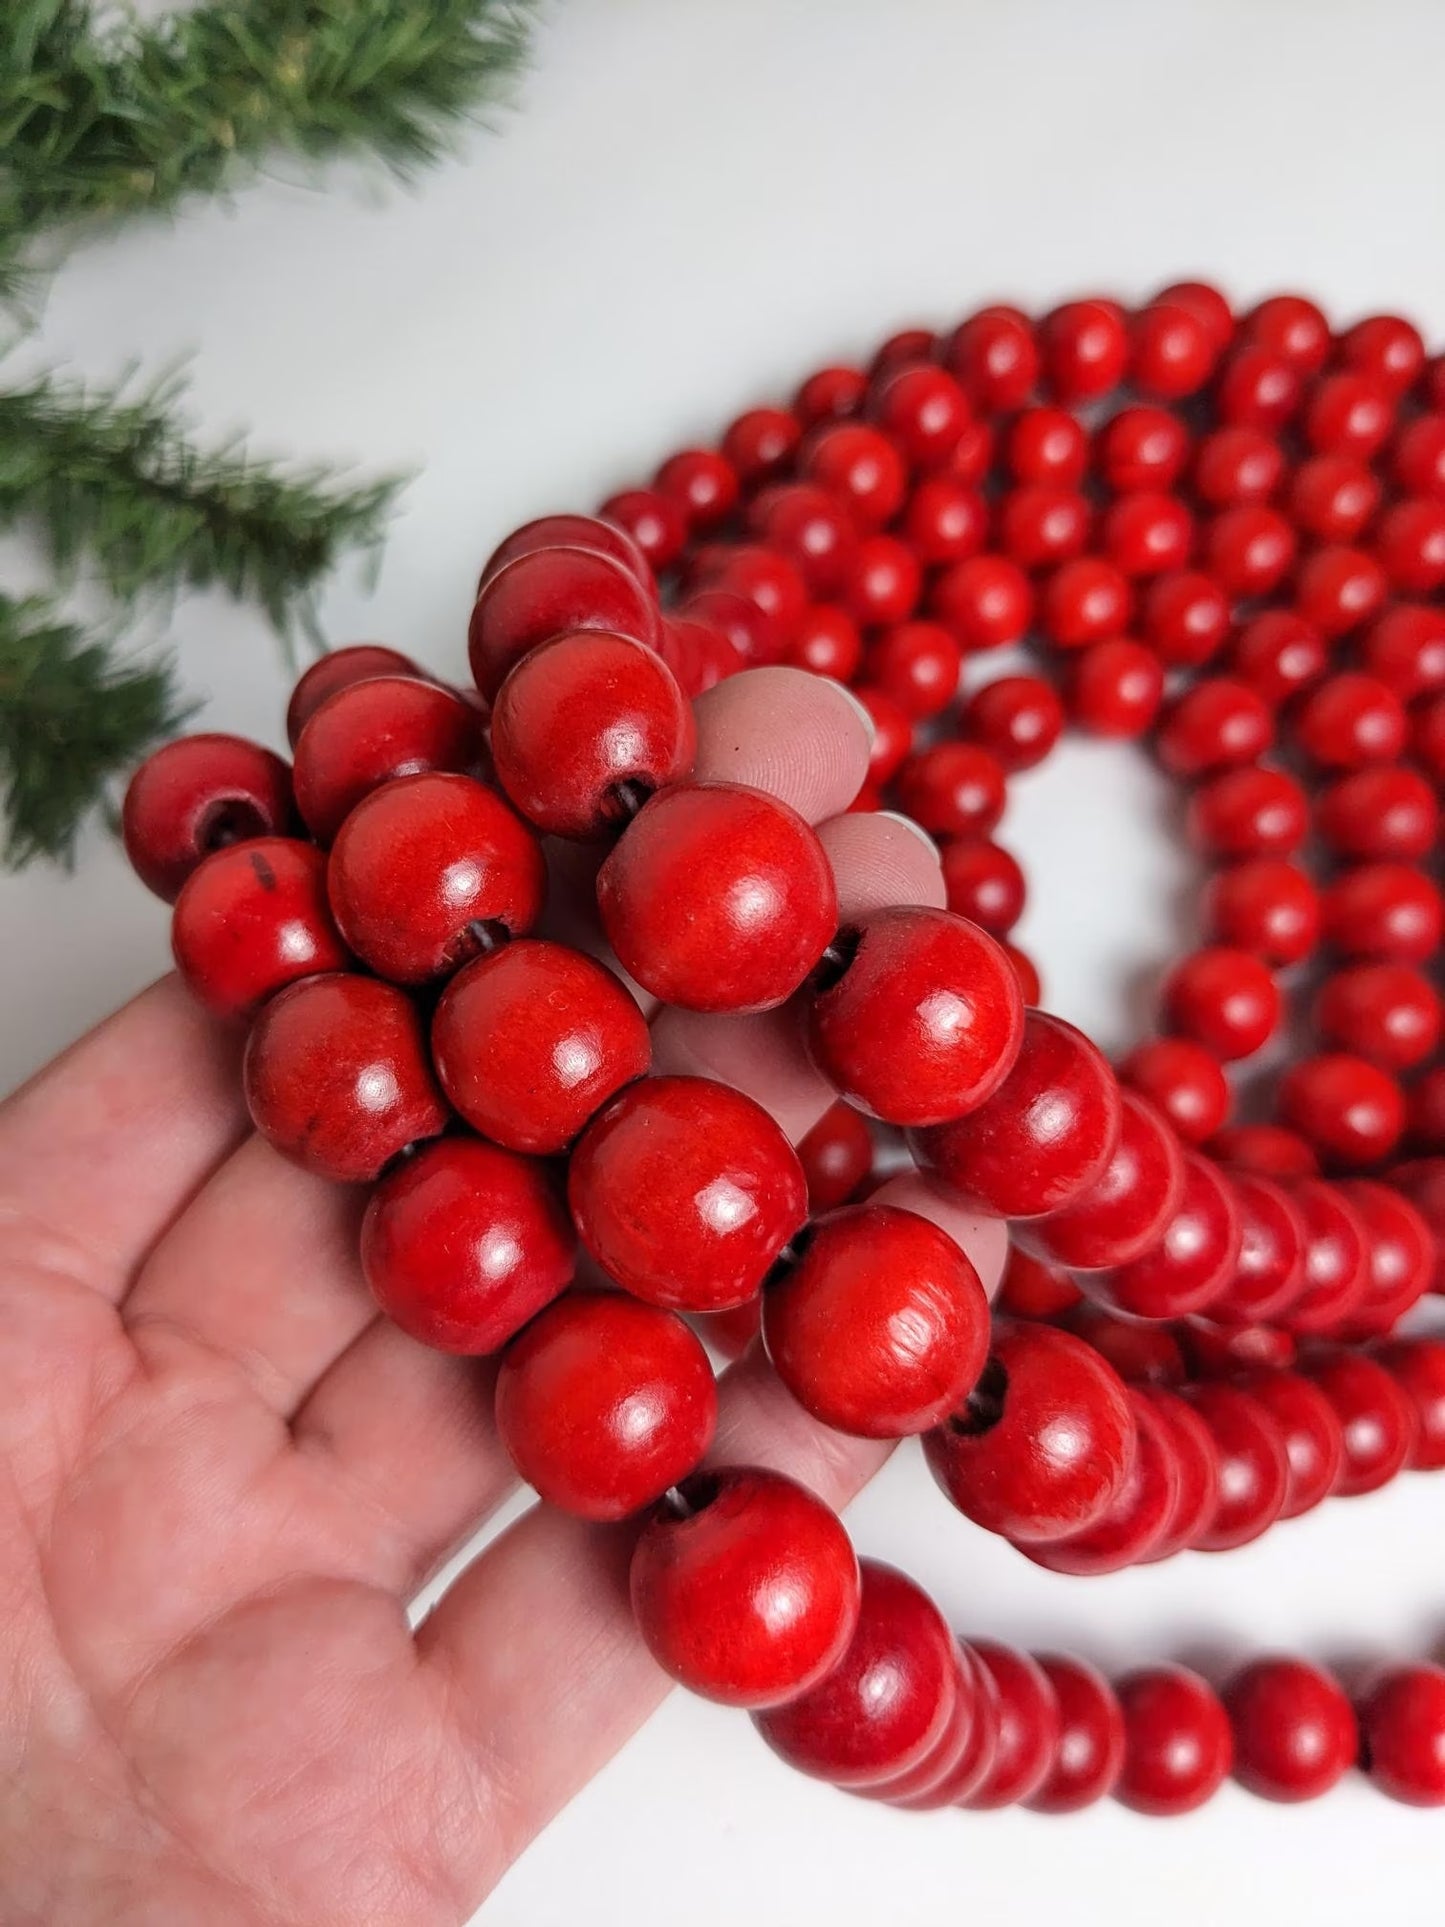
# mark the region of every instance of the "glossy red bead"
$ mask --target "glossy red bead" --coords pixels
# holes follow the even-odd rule
[[[1434,1235],[1419,1209],[1386,1181],[1351,1179],[1340,1184],[1341,1193],[1365,1226],[1369,1283],[1350,1318],[1348,1332],[1368,1336],[1390,1330],[1431,1287],[1436,1255]]]
[[[1220,368],[1213,391],[1217,415],[1222,423],[1254,426],[1269,431],[1276,431],[1295,418],[1304,391],[1300,376],[1288,361],[1267,347],[1246,343],[1234,348]]]
[[[1230,1168],[1250,1171],[1269,1178],[1284,1180],[1319,1175],[1318,1160],[1310,1146],[1294,1132],[1272,1124],[1231,1125],[1215,1135],[1206,1148],[1217,1161]]]
[[[1320,454],[1304,461],[1297,467],[1291,479],[1288,499],[1291,516],[1300,532],[1324,543],[1352,543],[1359,539],[1377,511],[1383,492],[1381,483],[1366,463],[1349,454]]]
[[[1345,957],[1423,964],[1439,949],[1445,912],[1438,886],[1421,870],[1400,862],[1378,861],[1347,870],[1326,888],[1323,899],[1324,929],[1328,942]]]
[[[1082,481],[1089,464],[1089,439],[1086,427],[1068,410],[1052,406],[1037,406],[1023,410],[1009,425],[1003,444],[1003,459],[1013,480],[1018,483],[1050,483],[1069,487]]]
[[[629,533],[605,519],[570,513],[542,516],[515,529],[492,551],[479,575],[478,591],[506,565],[522,556],[546,550],[579,549],[604,556],[619,564],[646,589],[652,588],[652,569]]]
[[[845,604],[864,628],[903,623],[915,612],[922,592],[922,570],[910,547],[891,534],[873,534],[860,541],[857,558],[842,591]]]
[[[1445,414],[1433,410],[1416,417],[1400,427],[1392,443],[1390,453],[1393,475],[1402,490],[1409,494],[1445,499]]]
[[[1253,763],[1271,747],[1274,734],[1273,714],[1268,704],[1249,685],[1221,677],[1197,684],[1174,702],[1162,720],[1156,740],[1156,752],[1163,767],[1178,779],[1192,781],[1226,767]]]
[[[1217,427],[1201,438],[1194,452],[1192,479],[1195,493],[1210,507],[1219,508],[1267,502],[1277,491],[1285,473],[1285,455],[1279,440],[1251,425]]]
[[[1399,698],[1384,684],[1358,672],[1343,672],[1318,683],[1305,698],[1293,722],[1294,741],[1320,768],[1351,771],[1369,763],[1394,763],[1406,742],[1406,716]]]
[[[1172,1385],[1182,1383],[1187,1373],[1183,1351],[1172,1330],[1158,1323],[1118,1316],[1094,1304],[1083,1302],[1069,1309],[1061,1321],[1067,1329],[1081,1337],[1103,1356],[1129,1385],[1161,1384]]]
[[[1071,721],[1093,735],[1127,739],[1142,735],[1152,724],[1163,699],[1164,671],[1157,655],[1142,644],[1124,637],[1092,645],[1071,659],[1068,689],[1068,710]]]
[[[1219,870],[1206,885],[1203,902],[1204,922],[1214,943],[1250,953],[1274,968],[1288,967],[1311,955],[1319,940],[1322,914],[1318,890],[1308,875],[1294,863],[1277,857],[1256,857]]]
[[[663,1502],[645,1526],[631,1557],[630,1587],[633,1611],[642,1639],[661,1668],[696,1694],[730,1705],[765,1709],[797,1697],[821,1681],[844,1656],[859,1620],[859,1565],[842,1524],[828,1507],[794,1480],[762,1468],[724,1468],[691,1476],[678,1487],[679,1503]]]
[[[1345,453],[1367,460],[1386,442],[1394,422],[1394,402],[1387,388],[1371,375],[1343,370],[1319,380],[1307,398],[1301,423],[1307,443],[1318,452]]]
[[[1213,1307],[1217,1315],[1246,1322],[1267,1321],[1289,1308],[1304,1286],[1305,1222],[1286,1191],[1268,1178],[1246,1171],[1231,1172],[1232,1191],[1240,1219],[1240,1245],[1231,1278]]]
[[[841,1100],[835,1102],[800,1142],[797,1148],[807,1184],[810,1213],[817,1216],[847,1202],[872,1171],[874,1154],[873,1136],[866,1119],[853,1107]]]
[[[978,410],[990,413],[1008,413],[1028,403],[1040,374],[1040,356],[1033,324],[1018,309],[996,306],[981,310],[959,326],[945,346],[944,360]]]
[[[924,362],[900,367],[876,381],[870,399],[870,413],[881,429],[893,440],[909,462],[920,468],[935,468],[947,460],[970,418],[969,401],[956,380],[944,368]]]
[[[1051,684],[1036,676],[1016,675],[999,678],[976,691],[963,708],[960,718],[960,732],[989,751],[1005,771],[1011,773],[1036,766],[1051,752],[1063,730],[1064,717],[1062,704]]]
[[[283,760],[257,743],[213,732],[177,738],[153,752],[130,779],[121,814],[121,831],[128,860],[144,885],[165,902],[174,902],[187,878],[209,855],[256,837],[286,835],[295,818],[290,771]]]
[[[804,379],[793,400],[793,410],[806,427],[824,421],[846,418],[859,412],[865,401],[869,385],[868,377],[862,370],[846,366],[829,366]]]
[[[947,566],[932,585],[929,606],[939,622],[949,629],[965,652],[975,652],[1008,645],[1021,639],[1028,629],[1033,611],[1033,590],[1021,567],[1004,556],[980,555]]]
[[[1445,503],[1423,498],[1408,498],[1388,506],[1372,531],[1372,549],[1395,591],[1408,595],[1427,595],[1436,591],[1445,580]]]
[[[1160,492],[1139,490],[1122,497],[1105,512],[1100,533],[1103,550],[1113,565],[1129,578],[1144,578],[1182,569],[1188,562],[1195,543],[1194,520],[1188,508],[1177,498]]]
[[[1097,1178],[1066,1207],[1029,1228],[1027,1242],[1047,1259],[1083,1272],[1125,1264],[1151,1251],[1161,1239],[1184,1194],[1185,1170],[1178,1141],[1159,1113],[1133,1090],[1124,1090],[1121,1099],[1121,1125],[1115,1147]]]
[[[326,698],[342,687],[379,675],[408,677],[426,680],[424,674],[412,660],[397,650],[378,644],[358,644],[331,650],[310,665],[297,680],[288,702],[286,724],[288,740],[293,748],[305,723]]]
[[[1390,1074],[1367,1060],[1342,1052],[1329,1052],[1298,1060],[1285,1071],[1276,1096],[1282,1121],[1305,1137],[1327,1163],[1351,1168],[1381,1163],[1397,1146],[1406,1128],[1403,1090]]]
[[[1406,767],[1380,765],[1343,775],[1316,796],[1315,827],[1334,855],[1357,860],[1390,859],[1414,862],[1430,853],[1439,830],[1439,809],[1432,786],[1421,775]]]
[[[1359,1704],[1362,1761],[1373,1782],[1393,1800],[1417,1807],[1445,1806],[1445,1669],[1426,1663],[1385,1669],[1370,1683]]]
[[[325,699],[304,726],[296,744],[294,778],[297,803],[311,833],[323,844],[330,843],[353,808],[368,794],[394,779],[432,771],[465,773],[477,770],[483,761],[482,720],[477,711],[451,691],[414,678],[384,676],[349,684]]]
[[[613,494],[602,506],[602,515],[630,535],[655,574],[670,568],[681,554],[687,539],[687,521],[681,509],[673,500],[654,489],[629,489]]]
[[[1300,1295],[1284,1314],[1284,1322],[1296,1332],[1325,1331],[1354,1312],[1368,1291],[1370,1280],[1365,1225],[1339,1187],[1308,1177],[1291,1185],[1291,1196],[1306,1222],[1305,1279]]]
[[[811,826],[785,803],[761,791],[722,783],[678,786],[654,796],[633,821],[597,874],[597,901],[604,929],[623,968],[647,989],[670,1004],[697,1010],[762,1010],[781,1003],[796,990],[817,962],[836,927],[836,894],[829,862]]]
[[[1242,320],[1240,331],[1243,340],[1278,355],[1304,376],[1318,374],[1328,358],[1332,339],[1328,321],[1320,309],[1306,298],[1291,293],[1266,298]]]
[[[471,1355],[495,1352],[568,1286],[575,1270],[576,1242],[554,1175],[542,1164],[469,1137],[449,1137],[425,1146],[389,1174],[374,1191],[361,1230],[361,1261],[366,1280],[381,1310],[412,1337],[443,1351]]]
[[[802,425],[793,411],[771,406],[762,406],[745,411],[730,424],[722,437],[721,451],[745,488],[754,488],[787,468],[801,440]]]
[[[1361,549],[1340,545],[1318,548],[1302,562],[1295,580],[1295,598],[1299,614],[1329,640],[1341,637],[1371,621],[1380,612],[1389,589],[1384,571],[1372,555]]]
[[[1340,1421],[1344,1452],[1333,1490],[1339,1496],[1357,1496],[1380,1489],[1405,1467],[1413,1451],[1416,1421],[1413,1404],[1383,1365],[1361,1353],[1333,1352],[1311,1362],[1306,1370],[1330,1403]]]
[[[286,1157],[319,1175],[343,1182],[372,1182],[395,1155],[443,1130],[449,1116],[432,1074],[422,1022],[409,996],[392,985],[358,975],[324,974],[286,986],[262,1010],[249,1036],[244,1063],[244,1086],[248,1109],[258,1131]]]
[[[1411,965],[1383,962],[1354,964],[1333,972],[1321,986],[1314,1004],[1314,1022],[1322,1039],[1390,1070],[1410,1069],[1433,1055],[1441,1039],[1442,1023],[1440,996],[1427,976]]]
[[[735,595],[757,611],[762,621],[740,649],[750,667],[781,662],[808,604],[809,588],[802,572],[788,557],[761,544],[716,544],[702,555],[695,580],[702,591],[720,595]]]
[[[1120,386],[1129,363],[1130,345],[1126,324],[1114,304],[1100,300],[1083,300],[1064,304],[1045,317],[1039,331],[1045,377],[1054,395],[1066,405],[1097,398]]]
[[[1184,1178],[1178,1201],[1159,1229],[1157,1245],[1086,1284],[1090,1294],[1130,1315],[1149,1318],[1177,1318],[1205,1309],[1221,1297],[1233,1276],[1240,1249],[1241,1222],[1230,1179],[1212,1161],[1193,1150],[1183,1152]]]
[[[1260,1658],[1237,1671],[1224,1686],[1222,1697],[1234,1736],[1234,1774],[1241,1784],[1262,1798],[1283,1804],[1316,1799],[1330,1790],[1357,1760],[1359,1738],[1355,1715],[1347,1695],[1332,1676],[1295,1658]]]
[[[176,900],[170,938],[176,965],[192,996],[221,1018],[246,1017],[282,986],[318,973],[345,970],[352,960],[332,917],[326,893],[326,858],[314,846],[289,838],[265,836],[218,850],[189,875]]]
[[[498,1435],[517,1472],[547,1502],[586,1519],[612,1522],[644,1508],[695,1469],[712,1440],[717,1414],[716,1384],[703,1346],[679,1317],[615,1292],[572,1291],[545,1309],[512,1339],[504,1354],[496,1385],[495,1408]]]
[[[994,1641],[972,1640],[968,1649],[974,1660],[988,1675],[997,1694],[994,1754],[988,1771],[976,1789],[956,1803],[969,1810],[992,1810],[1029,1801],[1044,1784],[1057,1749],[1060,1733],[1060,1712],[1054,1688],[1041,1666],[1028,1654]]]
[[[1167,1428],[1179,1482],[1174,1511],[1167,1525],[1140,1560],[1144,1565],[1160,1562],[1191,1546],[1213,1516],[1219,1500],[1219,1459],[1211,1433],[1198,1413],[1177,1394],[1159,1386],[1141,1387],[1142,1396],[1150,1403]]]
[[[1118,1066],[1122,1083],[1147,1098],[1186,1142],[1198,1144],[1213,1136],[1224,1124],[1230,1108],[1230,1086],[1219,1061],[1201,1046],[1183,1038],[1165,1038],[1138,1045]]]
[[[660,634],[660,618],[652,592],[620,563],[591,549],[550,547],[516,557],[484,582],[473,609],[468,632],[469,661],[476,684],[485,697],[493,698],[509,670],[533,648],[560,635],[579,630],[605,630],[654,646]]]
[[[1105,484],[1118,495],[1143,490],[1167,491],[1184,471],[1190,446],[1188,430],[1171,411],[1153,406],[1135,405],[1120,410],[1101,428],[1095,443],[1096,467]]]
[[[1402,394],[1417,381],[1425,364],[1425,349],[1418,329],[1400,317],[1388,314],[1367,316],[1346,331],[1339,343],[1340,359],[1346,367],[1370,375],[1395,394]]]
[[[867,662],[868,680],[891,696],[914,719],[927,719],[946,709],[956,696],[962,663],[962,650],[950,630],[938,623],[920,620],[903,622],[884,631],[869,648]]]
[[[1026,1548],[1029,1557],[1048,1570],[1079,1576],[1100,1576],[1149,1558],[1172,1524],[1180,1498],[1181,1482],[1171,1429],[1156,1407],[1137,1389],[1130,1389],[1130,1403],[1136,1429],[1136,1446],[1130,1470],[1108,1510],[1085,1531]]]
[[[1160,299],[1149,305],[1134,318],[1131,330],[1131,380],[1141,394],[1173,400],[1192,395],[1207,383],[1220,349],[1213,328],[1190,306]]]
[[[857,561],[858,535],[848,506],[826,490],[811,483],[791,482],[772,485],[755,497],[748,510],[748,526],[766,546],[780,553],[796,569],[812,596],[825,597],[841,593]]]
[[[952,1503],[975,1523],[1018,1542],[1032,1544],[1083,1531],[1105,1515],[1123,1487],[1134,1458],[1135,1425],[1126,1387],[1111,1366],[1079,1338],[1045,1325],[1023,1322],[999,1327],[982,1378],[960,1411],[924,1438],[924,1453],[933,1476]]]
[[[1224,644],[1230,629],[1230,606],[1228,598],[1211,576],[1196,571],[1182,570],[1157,577],[1143,595],[1141,621],[1144,636],[1164,664],[1176,667],[1199,667],[1212,658]]]
[[[1177,1816],[1201,1806],[1217,1791],[1232,1767],[1233,1749],[1229,1720],[1216,1693],[1199,1675],[1180,1665],[1161,1665],[1132,1671],[1115,1683],[1125,1728],[1125,1758],[1115,1789],[1115,1797],[1129,1809],[1155,1816]]]
[[[1111,562],[1093,555],[1062,564],[1048,579],[1040,599],[1040,623],[1049,639],[1059,648],[1080,648],[1121,634],[1127,627],[1132,608],[1132,595],[1126,574]]]
[[[1243,1059],[1258,1051],[1274,1032],[1281,1015],[1280,993],[1268,968],[1258,958],[1242,950],[1218,946],[1197,950],[1177,964],[1165,981],[1160,1001],[1169,1028],[1199,1043],[1223,1063]]]
[[[1095,1668],[1074,1657],[1042,1653],[1036,1660],[1053,1690],[1058,1708],[1058,1732],[1048,1772],[1026,1803],[1032,1812],[1069,1813],[1091,1805],[1111,1793],[1124,1763],[1125,1739],[1122,1710],[1110,1684]]]
[[[1027,1011],[1018,1058],[993,1097],[965,1118],[911,1134],[909,1142],[917,1160],[970,1206],[996,1216],[1027,1219],[1060,1210],[1082,1194],[1103,1170],[1119,1138],[1122,1105],[1117,1083],[1107,1061],[1080,1031],[1045,1012]]]
[[[908,473],[902,456],[891,440],[877,428],[864,423],[838,422],[816,427],[803,445],[799,465],[803,475],[835,494],[848,505],[861,530],[879,529],[891,520],[903,504]]]
[[[998,1090],[1018,1055],[1023,1033],[1023,1004],[1015,974],[993,938],[953,912],[917,907],[877,911],[841,932],[807,1004],[806,1041],[813,1062],[843,1096],[863,1110],[899,1126],[941,1124],[975,1110]]]
[[[798,1258],[768,1283],[763,1300],[762,1336],[779,1379],[813,1416],[836,1430],[863,1437],[897,1438],[929,1429],[959,1407],[979,1377],[989,1348],[989,1311],[976,1271],[958,1245],[933,1223],[905,1210],[871,1203],[844,1207],[815,1223]]]
[[[1026,900],[1026,881],[1021,867],[1007,851],[993,843],[953,841],[944,848],[941,857],[949,910],[974,922],[997,938],[1006,936],[1022,915]]]
[[[978,555],[986,540],[989,510],[982,494],[971,484],[951,474],[925,476],[912,491],[900,522],[900,532],[918,559],[925,567],[948,567]]]
[[[847,684],[852,682],[862,664],[863,644],[858,624],[848,611],[833,603],[812,603],[804,612],[793,634],[786,659],[790,664]]]
[[[654,486],[678,506],[692,532],[706,532],[725,522],[738,501],[739,477],[728,458],[716,451],[693,448],[680,451],[663,462],[654,479]]]
[[[1412,1448],[1408,1463],[1412,1469],[1433,1471],[1445,1467],[1445,1343],[1433,1338],[1406,1338],[1381,1347],[1374,1355],[1411,1402],[1415,1419]]]
[[[989,836],[1003,816],[1007,798],[1005,769],[992,751],[974,743],[942,742],[913,753],[898,771],[899,807],[931,834],[944,837],[975,838]]]
[[[1082,493],[1050,484],[1014,486],[1002,497],[997,510],[997,534],[1004,555],[1025,570],[1040,570],[1066,562],[1082,554],[1087,542],[1091,519],[1090,502]]]
[[[1289,1466],[1282,1429],[1265,1407],[1241,1387],[1220,1383],[1195,1385],[1189,1398],[1211,1433],[1219,1466],[1219,1493],[1213,1515],[1192,1542],[1197,1550],[1215,1552],[1229,1550],[1260,1537],[1281,1515],[1289,1488]]]
[[[1168,286],[1155,297],[1156,301],[1186,308],[1201,321],[1216,352],[1222,352],[1234,338],[1236,327],[1235,317],[1226,296],[1214,285],[1200,281],[1181,281]]]
[[[1271,707],[1276,707],[1324,674],[1328,659],[1324,641],[1318,630],[1292,610],[1278,609],[1265,611],[1242,626],[1230,649],[1232,673],[1255,690]]]
[[[1331,1402],[1312,1380],[1291,1369],[1251,1373],[1243,1382],[1251,1397],[1273,1419],[1284,1443],[1287,1465],[1286,1494],[1279,1518],[1292,1519],[1312,1510],[1334,1491],[1343,1462],[1344,1445],[1341,1422]]]
[[[1252,599],[1270,594],[1293,568],[1296,551],[1296,535],[1285,516],[1263,504],[1246,504],[1217,513],[1202,530],[1202,552],[1207,569],[1226,594],[1238,599]]]
[[[1376,619],[1361,638],[1359,649],[1361,666],[1406,702],[1445,686],[1445,611],[1418,603],[1395,603]]]
[[[1015,1317],[1052,1320],[1082,1305],[1081,1294],[1066,1271],[1036,1258],[1016,1244],[1011,1244],[996,1302],[999,1311]]]
[[[697,1077],[663,1076],[642,1079],[619,1094],[590,1123],[572,1153],[568,1183],[570,1205],[583,1243],[605,1272],[634,1295],[667,1308],[697,1311],[723,1310],[750,1298],[807,1216],[807,1186],[796,1153],[772,1117],[744,1093]]]
[[[431,1044],[437,1076],[452,1105],[477,1131],[508,1148],[545,1156],[562,1152],[601,1105],[650,1067],[650,1031],[634,999],[609,969],[588,956],[559,943],[529,940],[511,943],[470,963],[447,985],[432,1019]]]

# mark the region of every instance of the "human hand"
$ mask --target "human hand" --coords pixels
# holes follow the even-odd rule
[[[464,1921],[530,1839],[642,1722],[669,1688],[634,1631],[625,1585],[632,1535],[536,1506],[476,1558],[414,1634],[406,1606],[446,1556],[505,1500],[516,1481],[491,1424],[492,1363],[427,1352],[374,1314],[355,1258],[362,1194],[303,1173],[249,1132],[240,1093],[239,1044],[165,978],[80,1042],[0,1108],[0,1906],[8,1927],[448,1925]],[[943,903],[937,856],[905,823],[885,816],[842,814],[865,775],[869,739],[852,703],[835,684],[783,668],[731,678],[698,702],[698,774],[771,789],[821,826],[845,917],[889,902]],[[880,1465],[889,1447],[825,1431],[792,1402],[756,1351],[724,1374],[715,1461],[772,1464],[841,1505]],[[748,1090],[800,1139],[832,1099],[801,1053],[789,1013],[708,1018],[668,1009],[654,1021],[656,1068],[717,1076]],[[990,1290],[1004,1257],[1001,1225],[969,1218],[913,1176],[893,1180],[886,1195],[936,1220],[965,1246]],[[574,865],[547,928],[600,950],[584,866]]]

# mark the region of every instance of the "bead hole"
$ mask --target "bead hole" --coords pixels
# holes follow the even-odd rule
[[[270,833],[274,826],[255,803],[244,797],[218,799],[200,817],[197,836],[198,847],[208,854]]]
[[[654,786],[641,778],[628,778],[610,785],[602,795],[599,812],[603,822],[610,826],[624,827],[638,814],[654,794]]]
[[[706,1510],[716,1499],[721,1488],[719,1478],[707,1472],[698,1472],[677,1483],[664,1494],[661,1505],[670,1516],[679,1521],[687,1520]]]
[[[465,936],[469,941],[467,947],[470,954],[485,955],[497,950],[510,940],[511,932],[507,925],[498,920],[473,919],[465,927]]]
[[[810,991],[815,996],[821,995],[832,989],[841,981],[857,955],[863,934],[860,928],[849,926],[839,930],[823,952],[808,981]]]
[[[809,1223],[804,1225],[784,1246],[764,1277],[762,1288],[764,1292],[787,1277],[800,1261],[813,1240],[815,1233],[813,1225]]]
[[[986,1363],[980,1377],[961,1410],[948,1420],[949,1429],[961,1436],[975,1437],[985,1434],[1000,1422],[1004,1413],[1008,1382],[1007,1369],[992,1355]]]

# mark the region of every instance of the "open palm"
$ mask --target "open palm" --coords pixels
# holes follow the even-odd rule
[[[0,1913],[9,1925],[263,1923],[423,1926],[463,1921],[530,1838],[647,1715],[668,1686],[635,1636],[625,1596],[630,1536],[537,1506],[477,1558],[415,1633],[406,1607],[430,1572],[508,1495],[514,1481],[491,1424],[492,1365],[429,1353],[374,1316],[354,1257],[362,1196],[293,1168],[248,1131],[239,1093],[239,1046],[166,978],[92,1033],[0,1108]],[[840,815],[863,777],[868,742],[843,694],[817,678],[767,670],[725,684],[699,703],[699,773],[768,786],[822,825],[846,915],[890,901],[941,902],[936,858],[897,820]],[[716,1458],[777,1464],[841,1503],[880,1462],[885,1448],[824,1432],[793,1404],[756,1355],[726,1374]],[[653,1024],[658,1067],[719,1075],[752,1091],[799,1137],[829,1100],[800,1056],[786,1016],[706,1020],[666,1011]],[[998,1273],[1000,1228],[969,1222],[909,1177],[895,1191],[967,1242],[987,1283]],[[556,908],[557,927],[580,934],[581,896]]]

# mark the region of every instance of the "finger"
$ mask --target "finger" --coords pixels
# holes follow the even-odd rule
[[[367,1195],[361,1187],[336,1184],[295,1166],[259,1137],[251,1136],[215,1174],[152,1251],[122,1309],[136,1348],[157,1364],[179,1354],[188,1366],[207,1363],[236,1371],[278,1416],[289,1417],[310,1387],[377,1315],[362,1277],[358,1257],[359,1226]]]
[[[242,1038],[199,1010],[172,974],[150,987],[57,1058],[0,1106],[0,1220],[37,1240],[39,1265],[119,1301],[148,1248],[247,1129],[239,1072]]]
[[[838,890],[840,924],[875,910],[905,904],[945,908],[947,899],[937,847],[922,829],[904,817],[889,812],[842,814],[821,825],[818,833],[833,867]]]
[[[702,695],[694,705],[698,735],[694,779],[744,784],[773,793],[815,824],[848,809],[867,776],[873,728],[861,704],[840,684],[795,668],[780,666],[748,671],[723,681]]]
[[[670,1689],[636,1633],[626,1594],[632,1533],[592,1526],[538,1505],[472,1563],[417,1634],[419,1659],[434,1672],[467,1744],[495,1785],[506,1851],[512,1858],[638,1727]],[[834,1434],[803,1414],[755,1351],[723,1375],[716,1459],[772,1465],[804,1481],[830,1504],[844,1505],[888,1457],[889,1445]],[[964,1241],[987,1284],[995,1285],[1003,1259],[1004,1226],[954,1211],[937,1193],[912,1193],[936,1222]]]

